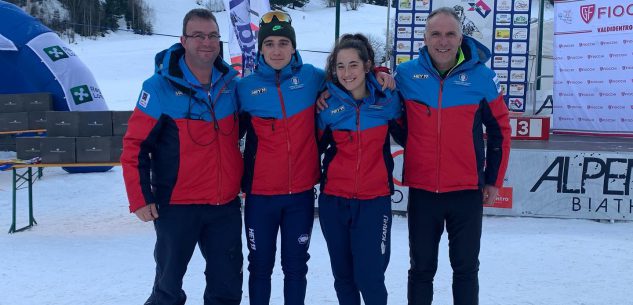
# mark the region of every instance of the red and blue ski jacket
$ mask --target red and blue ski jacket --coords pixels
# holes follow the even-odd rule
[[[396,83],[404,99],[406,115],[406,133],[401,141],[405,147],[404,156],[403,183],[408,186],[438,193],[462,190],[481,189],[485,184],[501,187],[507,167],[510,149],[510,138],[509,113],[503,98],[496,75],[492,70],[485,66],[490,57],[490,51],[474,39],[464,36],[461,48],[465,56],[464,60],[442,77],[433,66],[426,47],[422,48],[418,58],[399,65],[396,70]],[[486,126],[487,144],[484,144],[484,133],[482,125]]]
[[[391,156],[389,132],[401,115],[401,103],[397,94],[392,90],[382,91],[373,74],[369,73],[365,82],[370,95],[362,100],[356,100],[345,90],[330,81],[327,86],[331,96],[327,101],[328,107],[318,115],[319,143],[320,151],[325,152],[320,187],[323,193],[350,199],[369,199],[393,194],[393,180],[392,176],[393,160]]]
[[[237,73],[219,58],[214,62],[210,90],[203,88],[184,62],[184,48],[179,43],[157,54],[155,74],[144,82],[137,104],[128,124],[128,129],[123,140],[123,152],[121,158],[125,183],[132,213],[148,203],[165,204],[225,204],[236,198],[240,189],[239,183],[243,172],[243,161],[238,147],[239,125],[235,92]]]
[[[253,73],[238,82],[238,97],[243,125],[246,130],[246,138],[244,156],[245,172],[242,181],[242,189],[246,194],[269,195],[290,194],[302,192],[313,188],[319,178],[319,162],[315,130],[315,102],[324,84],[324,71],[309,64],[303,64],[299,52],[296,52],[288,65],[280,70],[275,70],[265,63],[262,55],[258,55],[258,64]]]

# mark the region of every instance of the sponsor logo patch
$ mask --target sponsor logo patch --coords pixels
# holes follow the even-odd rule
[[[336,114],[341,112],[345,110],[345,107],[343,106],[341,106],[333,110],[331,110],[331,114]]]
[[[308,243],[309,239],[309,235],[307,234],[303,234],[301,235],[300,235],[298,239],[298,243],[304,245]]]
[[[251,91],[251,95],[256,96],[254,95],[259,95],[267,92],[267,89],[264,87],[260,88],[254,89]]]
[[[414,74],[412,78],[415,79],[428,79],[429,77],[429,75],[427,74]]]
[[[141,96],[140,96],[138,104],[143,107],[146,108],[148,104],[150,98],[150,94],[148,92],[144,91],[142,91]]]

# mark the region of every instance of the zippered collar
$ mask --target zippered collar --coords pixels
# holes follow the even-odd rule
[[[363,99],[363,103],[369,105],[375,105],[379,100],[381,98],[387,97],[386,93],[382,91],[381,87],[372,72],[366,74],[366,78],[365,85],[370,95]],[[338,99],[346,103],[356,106],[357,104],[355,100],[351,94],[341,86],[337,85],[332,82],[327,82],[327,87],[331,94]]]
[[[291,59],[290,63],[280,70],[279,69],[280,74],[279,76],[280,82],[291,77],[301,68],[303,64],[302,59],[300,55],[298,50],[296,50]],[[257,58],[257,65],[255,66],[254,73],[265,79],[276,79],[277,70],[274,69],[268,65],[265,61],[263,54],[258,51]]]
[[[201,87],[201,85],[189,69],[184,61],[185,49],[180,43],[176,43],[169,48],[158,53],[155,57],[155,73],[167,79],[181,89],[185,89],[194,90],[192,84]],[[217,57],[213,65],[212,82],[212,88],[220,79],[225,78],[230,80],[237,76],[237,71],[233,70],[221,57]]]

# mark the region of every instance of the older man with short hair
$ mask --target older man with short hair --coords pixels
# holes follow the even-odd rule
[[[421,49],[419,58],[399,65],[396,71],[396,82],[405,100],[407,131],[402,140],[405,145],[403,183],[409,187],[408,215],[411,264],[408,283],[408,305],[432,304],[433,295],[433,281],[437,268],[439,243],[445,227],[448,233],[450,262],[453,269],[453,297],[455,305],[478,305],[478,274],[483,205],[493,203],[499,189],[502,185],[508,162],[510,146],[510,130],[508,112],[495,73],[484,65],[490,59],[490,51],[476,40],[463,35],[459,17],[453,9],[445,7],[433,11],[428,17],[424,36],[426,46]],[[488,139],[484,141],[483,125]]]

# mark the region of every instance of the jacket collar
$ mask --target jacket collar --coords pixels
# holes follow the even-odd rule
[[[169,48],[158,53],[155,57],[155,73],[165,78],[180,89],[184,89],[187,91],[193,90],[192,85],[193,84],[200,86],[200,84],[189,69],[184,61],[185,49],[180,43],[176,43]],[[222,58],[218,56],[213,65],[213,73],[212,84],[216,84],[220,79],[225,78],[232,79],[237,75],[237,71],[231,68]]]
[[[297,49],[292,57],[290,63],[280,70],[280,79],[283,80],[287,79],[294,75],[296,71],[297,71],[301,68],[303,64],[302,59]],[[255,73],[266,79],[275,79],[277,71],[271,67],[265,62],[263,54],[258,51],[257,56],[257,64],[255,67],[254,73]]]
[[[386,94],[382,91],[381,87],[378,83],[372,71],[366,74],[366,80],[365,84],[369,92],[369,96],[363,99],[363,103],[370,105],[377,104],[379,99],[386,97]],[[332,82],[328,82],[327,87],[333,96],[342,101],[352,105],[356,106],[357,104],[352,95],[343,87]]]
[[[471,68],[478,64],[484,64],[491,58],[491,53],[488,48],[476,40],[468,36],[464,36],[460,47],[465,57],[463,61],[455,67],[453,72],[451,74],[466,70]],[[438,70],[433,66],[428,50],[428,46],[424,46],[420,51],[418,59],[418,63],[424,66],[427,70],[436,71]]]

